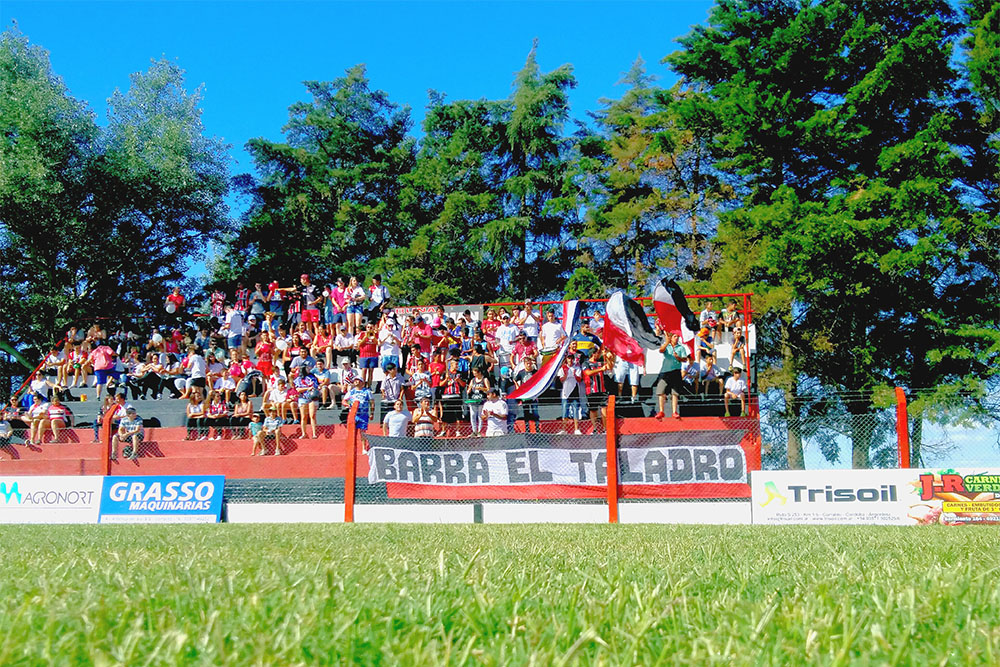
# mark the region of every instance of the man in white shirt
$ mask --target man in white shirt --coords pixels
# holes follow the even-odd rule
[[[407,433],[407,427],[410,422],[411,417],[409,413],[405,411],[403,401],[399,399],[394,402],[394,409],[387,413],[383,421],[383,434],[390,437],[404,437]]]
[[[385,372],[389,363],[394,364],[397,368],[400,367],[401,353],[400,347],[402,331],[394,314],[390,314],[384,320],[378,334],[378,339],[380,347],[380,366]]]
[[[510,315],[505,313],[501,318],[502,324],[496,330],[494,334],[498,344],[498,359],[501,367],[511,365],[511,354],[513,351],[516,338],[519,332],[519,328],[514,324],[512,324]]]
[[[221,329],[227,332],[227,339],[228,349],[239,349],[244,352],[243,339],[244,327],[243,314],[235,309],[232,305],[228,305],[225,309],[226,313],[225,322]]]
[[[730,398],[739,399],[741,404],[741,415],[746,415],[746,399],[748,391],[747,385],[745,381],[742,377],[742,370],[738,367],[733,369],[733,375],[726,381],[725,386],[724,400],[726,416],[730,416],[729,403]]]
[[[540,350],[544,360],[554,354],[563,340],[567,335],[561,324],[556,321],[555,312],[551,307],[546,313],[546,322],[542,325],[540,333]]]
[[[382,283],[380,274],[375,274],[372,278],[372,283],[369,290],[369,296],[371,307],[371,311],[376,319],[381,315],[383,310],[387,305],[390,297],[388,289]]]
[[[486,437],[502,435],[507,434],[507,421],[508,407],[506,401],[500,399],[498,391],[495,387],[491,387],[487,392],[487,399],[482,406],[481,416],[487,421]]]

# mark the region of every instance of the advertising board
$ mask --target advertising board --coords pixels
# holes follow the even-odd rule
[[[220,521],[225,476],[116,476],[105,478],[100,504],[100,523],[211,523]]]
[[[983,470],[883,469],[866,470],[757,471],[751,477],[753,522],[757,524],[801,524],[950,525],[983,524],[1000,525],[1000,470]]]
[[[43,476],[0,476],[0,523],[97,523],[103,477]]]

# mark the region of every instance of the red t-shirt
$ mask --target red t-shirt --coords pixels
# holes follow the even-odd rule
[[[378,344],[376,335],[368,336],[366,334],[362,334],[361,338],[359,338],[359,357],[364,358],[378,357]]]
[[[446,370],[445,363],[435,361],[430,363],[428,369],[431,376],[431,381],[432,387],[437,387],[441,385],[441,379]]]
[[[184,304],[185,299],[183,295],[170,293],[167,297],[167,301],[174,304],[179,310]]]

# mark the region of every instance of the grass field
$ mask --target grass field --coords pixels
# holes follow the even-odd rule
[[[623,526],[402,526],[384,525],[226,526],[72,526],[2,527],[0,664],[313,664],[317,663],[652,664],[756,663],[997,664],[1000,659],[1000,561],[996,529]]]

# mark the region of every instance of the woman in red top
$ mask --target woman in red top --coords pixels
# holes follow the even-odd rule
[[[481,328],[484,338],[487,343],[492,343],[495,339],[495,333],[501,324],[501,321],[498,319],[496,310],[493,308],[488,308],[481,326]]]
[[[255,350],[257,361],[256,367],[266,377],[270,377],[273,372],[274,336],[271,332],[263,332],[260,337],[260,341]]]
[[[311,343],[311,355],[315,358],[324,360],[328,369],[332,367],[332,345],[333,337],[331,329],[333,325],[323,325],[318,328],[318,333]]]
[[[356,345],[359,352],[359,365],[362,371],[362,377],[366,388],[371,388],[374,370],[378,364],[378,337],[373,323],[368,323],[364,331],[359,336]]]
[[[449,429],[454,429],[453,435],[457,438],[460,434],[459,422],[461,418],[462,391],[466,385],[458,368],[458,360],[452,360],[449,365],[448,369],[443,378],[442,387],[442,420],[445,424],[444,431],[446,438],[449,434]]]
[[[443,349],[435,353],[431,362],[428,367],[428,371],[431,376],[431,385],[434,391],[434,397],[433,406],[439,419],[443,416],[442,399],[442,388],[446,371],[445,358]]]

